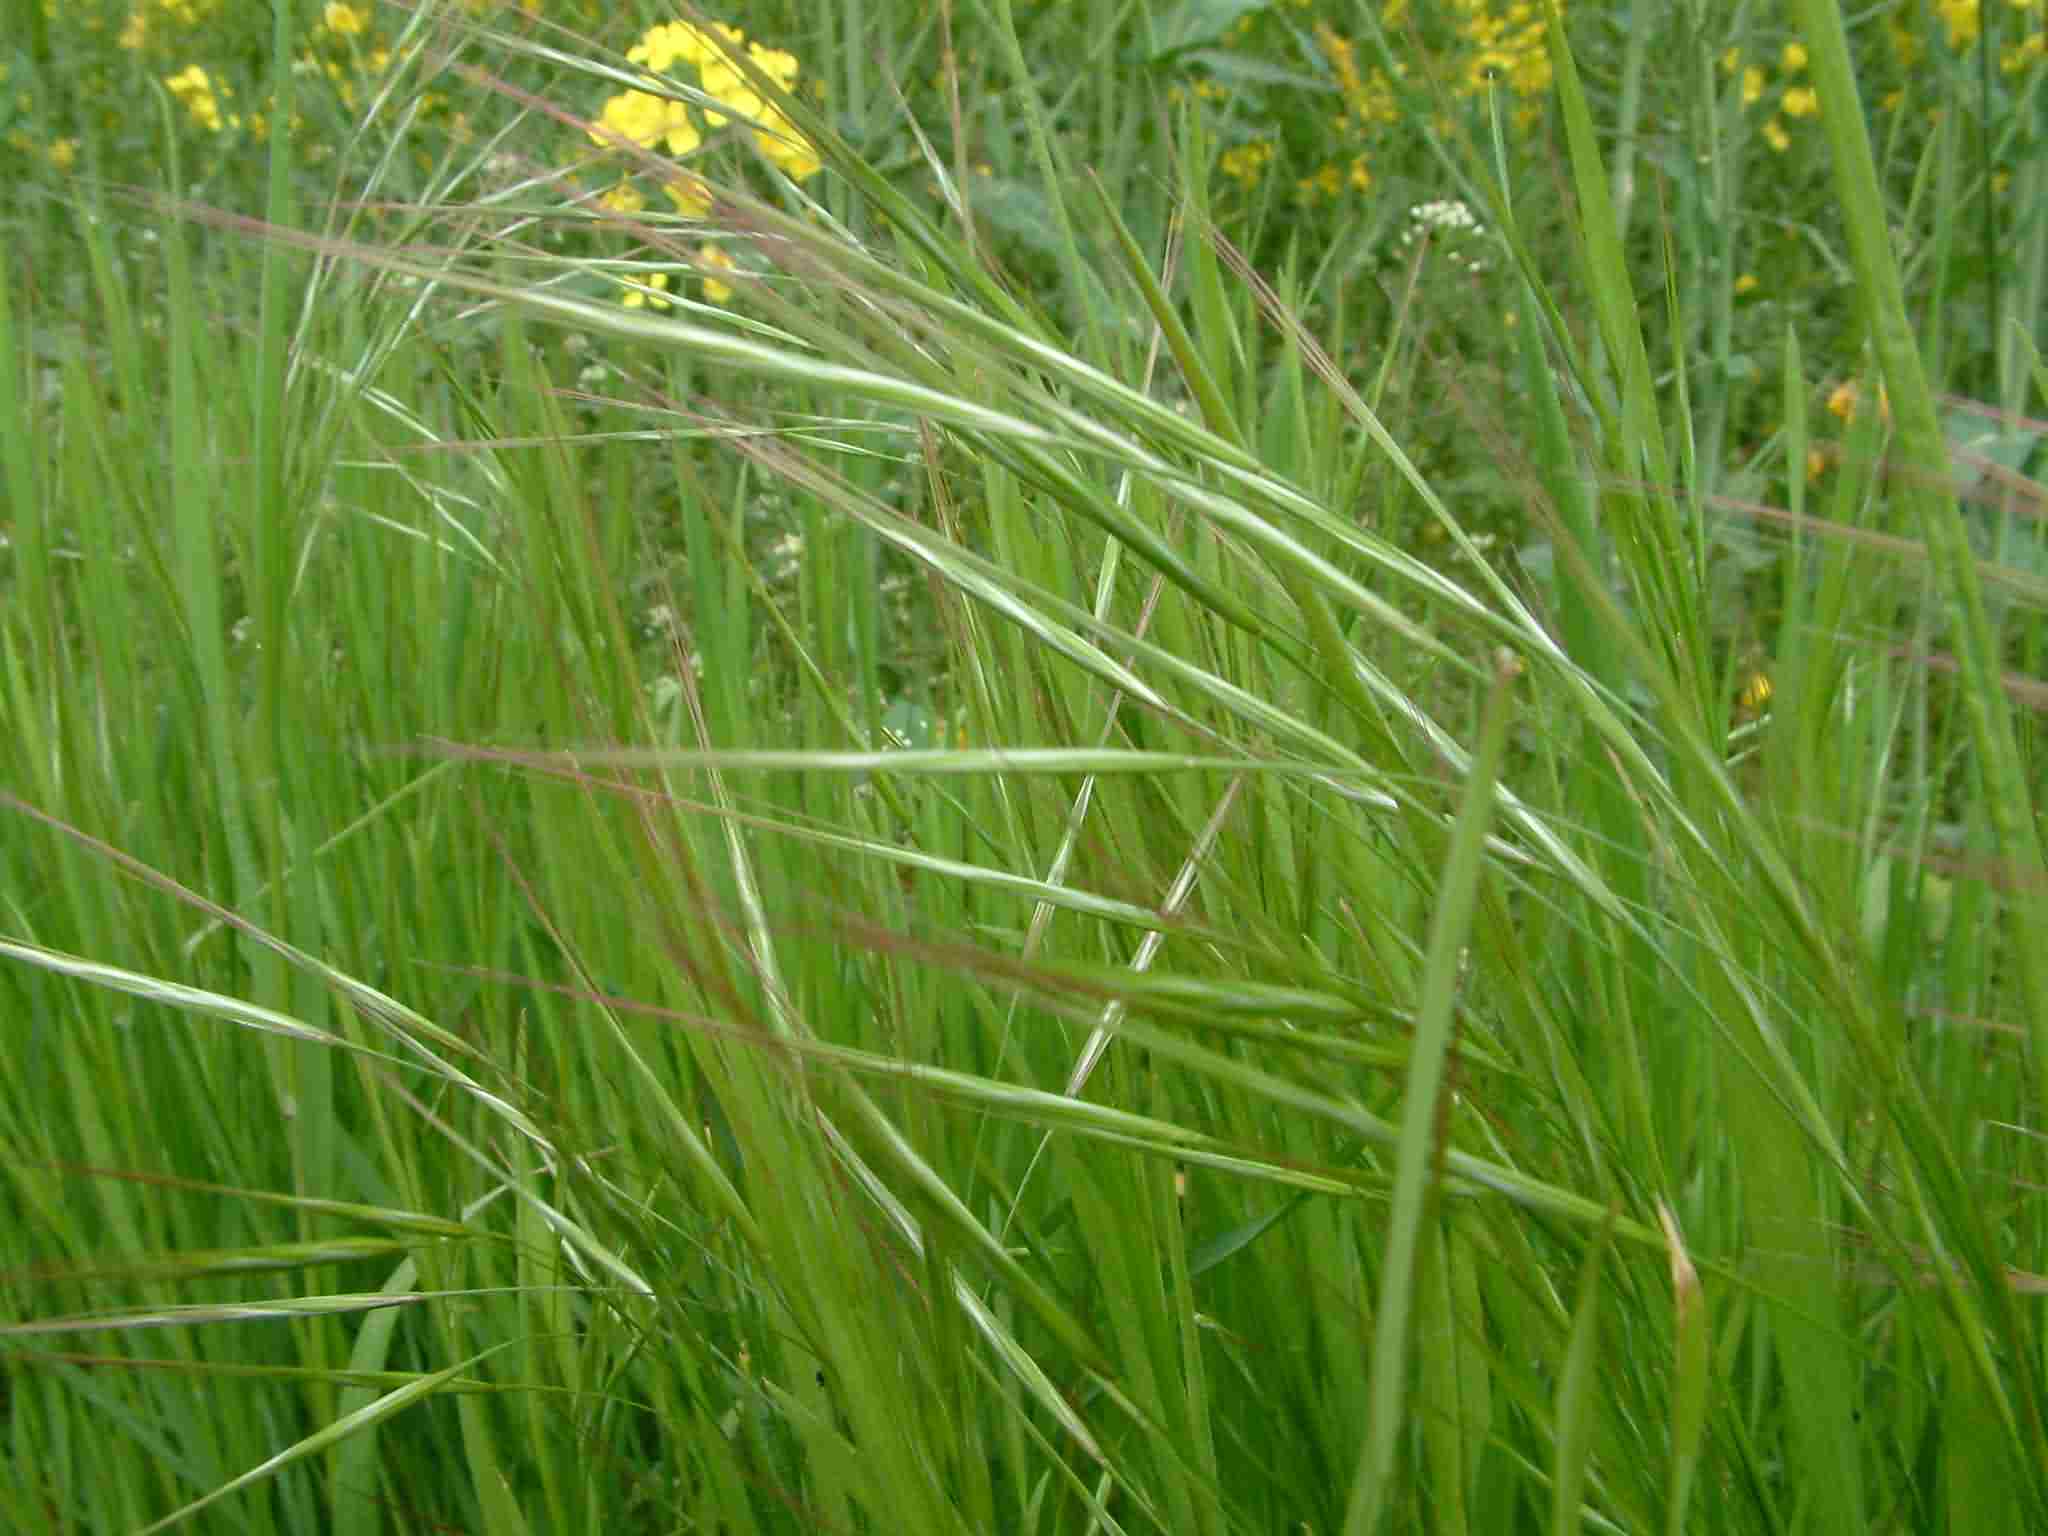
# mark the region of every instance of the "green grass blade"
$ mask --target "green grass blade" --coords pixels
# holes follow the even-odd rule
[[[1370,1426],[1350,1495],[1345,1536],[1367,1536],[1380,1529],[1389,1509],[1389,1492],[1408,1389],[1410,1326],[1419,1243],[1432,1189],[1441,1172],[1439,1095],[1451,1037],[1460,966],[1478,897],[1486,836],[1495,810],[1495,790],[1511,715],[1512,686],[1520,668],[1504,656],[1487,706],[1478,747],[1445,860],[1442,891],[1434,914],[1403,1106],[1391,1220],[1376,1319],[1372,1360]]]
[[[265,1481],[298,1462],[316,1456],[345,1441],[349,1436],[378,1425],[442,1390],[468,1368],[508,1347],[499,1344],[444,1370],[390,1392],[308,1436],[199,1499],[145,1528],[139,1536],[151,1536],[180,1524],[222,1500]]]

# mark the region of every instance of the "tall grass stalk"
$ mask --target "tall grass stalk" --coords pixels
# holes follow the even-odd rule
[[[2015,1531],[2048,1521],[2042,1337],[2040,880],[2031,717],[2006,672],[2041,646],[2039,578],[1973,552],[1896,267],[1836,8],[1799,0],[1863,308],[1899,433],[1864,411],[1820,488],[1808,487],[1812,341],[1791,328],[1771,369],[1730,366],[1731,243],[1707,206],[1641,242],[1668,189],[1638,148],[1611,157],[1590,73],[1554,25],[1563,240],[1497,110],[1490,159],[1431,129],[1494,223],[1502,321],[1500,450],[1549,563],[1490,554],[1471,488],[1414,448],[1429,315],[1354,301],[1312,261],[1270,272],[1210,167],[1221,124],[1197,100],[1093,99],[1047,39],[1117,57],[1124,9],[993,4],[946,12],[949,117],[885,166],[872,102],[820,104],[749,75],[819,151],[821,180],[706,156],[702,216],[605,207],[555,169],[624,64],[517,20],[439,6],[409,21],[398,122],[446,90],[512,121],[427,165],[373,145],[348,216],[312,217],[288,135],[268,160],[260,220],[171,196],[77,212],[91,324],[52,322],[15,264],[0,265],[0,461],[8,523],[0,633],[0,1200],[0,1525],[10,1529],[575,1532]],[[1750,512],[1776,620],[1757,640],[1728,619],[1733,520],[1721,440],[1756,415],[1737,387],[1767,391],[1788,506]],[[922,66],[923,20],[874,1],[831,9],[835,91]],[[1703,29],[1687,91],[1730,136],[1695,187],[1733,193],[1740,121],[1714,95]],[[456,46],[510,69],[561,68],[557,91],[431,71]],[[1657,54],[1628,49],[1623,132],[1656,118]],[[2011,341],[2009,421],[2043,385],[2023,335]],[[1767,643],[1768,707],[1744,706],[1739,647]],[[1196,21],[1139,9],[1144,51]]]

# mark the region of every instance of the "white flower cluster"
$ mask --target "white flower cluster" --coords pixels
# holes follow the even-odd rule
[[[1457,269],[1472,273],[1485,270],[1487,263],[1480,245],[1486,234],[1485,228],[1462,200],[1440,199],[1414,205],[1409,211],[1408,223],[1401,237],[1403,250],[1426,238],[1445,246],[1449,262]]]
[[[771,581],[779,582],[793,578],[801,564],[805,548],[803,536],[790,531],[773,540],[767,547],[764,553],[772,568],[768,574]]]

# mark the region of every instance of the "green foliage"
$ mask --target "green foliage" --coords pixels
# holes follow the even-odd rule
[[[2048,281],[2038,4],[1898,6],[1853,31],[1817,0],[1783,23],[1749,6],[1425,4],[764,3],[712,18],[561,4],[283,7],[135,0],[9,32],[0,362],[0,1525],[8,1529],[573,1532],[2016,1531],[2048,1518],[2042,1020],[2043,367],[2029,327]]]

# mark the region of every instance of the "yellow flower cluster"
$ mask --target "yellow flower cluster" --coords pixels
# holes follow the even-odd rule
[[[1861,388],[1857,381],[1844,378],[1830,393],[1826,402],[1826,409],[1846,425],[1851,424],[1856,420],[1861,404]],[[1888,422],[1890,418],[1888,397],[1881,384],[1877,393],[1880,419]]]
[[[600,147],[660,150],[675,158],[689,155],[702,146],[706,132],[735,124],[747,131],[763,155],[793,180],[803,181],[823,168],[817,151],[758,81],[785,95],[796,92],[800,70],[794,54],[748,40],[740,28],[724,23],[669,22],[650,27],[626,56],[647,75],[646,87],[609,96],[587,134]],[[717,274],[735,270],[734,258],[722,247],[704,243],[694,259],[704,298],[716,304],[732,299],[734,288]],[[663,179],[663,191],[685,215],[702,215],[711,205],[710,189],[692,174],[672,172]],[[667,308],[668,275],[656,274],[620,295],[628,307]],[[606,210],[628,216],[645,208],[645,198],[629,179],[620,181],[596,200]]]
[[[217,84],[201,66],[194,64],[175,74],[164,78],[163,84],[185,108],[194,121],[209,132],[218,133],[225,127],[240,128],[240,115],[222,113],[220,102],[231,94],[224,84]]]
[[[165,21],[185,29],[195,29],[210,18],[220,7],[220,0],[135,0],[117,40],[119,46],[130,51],[139,51],[148,45],[152,26],[155,22]]]
[[[1547,41],[1548,7],[1532,0],[1448,0],[1456,45],[1439,62],[1456,95],[1469,97],[1502,87],[1518,100],[1516,121],[1527,127],[1554,84]],[[1323,21],[1312,28],[1316,46],[1329,68],[1344,108],[1333,126],[1352,152],[1333,159],[1297,183],[1297,195],[1306,201],[1334,198],[1347,187],[1361,192],[1372,185],[1372,175],[1363,146],[1381,128],[1398,124],[1402,110],[1398,93],[1405,74],[1396,62],[1392,76],[1379,67],[1361,68],[1354,42]],[[1408,0],[1381,0],[1379,19],[1382,30],[1398,38],[1410,25]]]
[[[1776,63],[1779,80],[1771,114],[1759,130],[1772,151],[1783,154],[1794,142],[1784,120],[1809,118],[1818,115],[1819,99],[1816,89],[1802,81],[1810,61],[1806,47],[1794,41],[1783,46]],[[1740,74],[1740,96],[1743,107],[1750,108],[1773,94],[1771,82],[1764,67],[1745,63],[1740,49],[1730,47],[1720,58],[1724,74]]]
[[[2000,36],[2012,40],[2003,42],[1998,53],[2001,72],[2016,76],[2040,65],[2048,58],[2048,0],[2006,0],[2007,19],[2000,28]],[[1951,52],[1962,53],[1976,46],[1984,32],[1983,0],[1931,0],[1933,19],[1939,22],[1945,43]],[[1918,65],[1924,53],[1923,37],[1902,11],[1888,22],[1887,30],[1894,56],[1901,69],[1909,71]]]
[[[1310,176],[1297,182],[1297,195],[1304,200],[1334,199],[1348,186],[1355,191],[1364,192],[1372,186],[1372,177],[1365,155],[1356,155],[1346,167],[1333,162],[1326,163]]]
[[[596,145],[612,145],[619,138],[647,150],[663,144],[671,155],[681,156],[698,148],[702,137],[684,102],[635,90],[609,97],[589,136]]]
[[[822,168],[816,151],[775,103],[763,95],[737,60],[742,57],[784,94],[795,90],[800,69],[793,54],[747,41],[740,29],[720,22],[705,28],[678,21],[653,26],[626,55],[652,77],[649,90],[630,90],[608,98],[589,134],[594,144],[615,146],[622,140],[644,149],[665,148],[671,156],[687,155],[703,142],[696,116],[714,130],[735,119],[747,125],[763,154],[794,180],[804,180]],[[676,72],[680,65],[695,75],[696,90],[718,105],[691,105],[660,89],[659,78]]]
[[[1745,718],[1754,718],[1767,708],[1774,694],[1774,686],[1768,674],[1760,669],[1752,669],[1738,694],[1737,705],[1740,715]]]
[[[734,258],[720,246],[706,242],[698,247],[695,258],[704,298],[710,303],[724,304],[730,301],[734,292],[732,285],[713,274],[738,270]],[[619,302],[626,308],[647,308],[661,312],[672,308],[670,273],[655,272],[637,280],[628,280]]]
[[[1270,139],[1258,139],[1228,149],[1220,156],[1220,170],[1246,187],[1255,184],[1275,154],[1275,145]]]
[[[62,173],[70,171],[76,163],[79,145],[77,137],[59,137],[42,144],[27,129],[15,128],[8,132],[4,141],[7,147],[26,157],[40,157],[55,171]]]
[[[670,280],[669,274],[656,272],[648,276],[643,284],[628,289],[621,298],[621,303],[628,308],[650,307],[657,310],[666,310],[671,307],[670,302],[664,295],[669,286]]]
[[[1960,51],[1974,45],[1981,32],[1981,19],[1979,0],[1935,0],[1935,7],[1945,28],[1948,45],[1952,51]]]
[[[12,115],[16,120],[0,142],[24,158],[42,160],[59,173],[70,171],[76,163],[80,140],[75,137],[54,137],[45,142],[31,127],[38,115],[36,97],[31,89],[13,90]],[[7,60],[0,58],[0,122],[10,116],[5,102],[12,70]]]
[[[1460,17],[1458,32],[1470,49],[1460,88],[1467,94],[1483,91],[1496,82],[1504,82],[1518,97],[1529,98],[1545,94],[1552,86],[1552,72],[1546,37],[1546,19],[1542,6],[1517,0],[1495,15],[1488,0],[1453,0]]]
[[[1394,82],[1377,66],[1368,73],[1360,72],[1353,43],[1325,22],[1318,22],[1313,30],[1314,39],[1332,73],[1345,108],[1333,124],[1341,138],[1354,143],[1367,139],[1375,128],[1396,124],[1400,116]],[[1343,165],[1332,159],[1296,184],[1297,196],[1306,201],[1333,199],[1347,187],[1362,192],[1370,187],[1372,178],[1365,154],[1356,152]],[[1405,0],[1393,0],[1382,14],[1383,25],[1396,26],[1405,16]]]
[[[370,15],[365,7],[344,3],[340,0],[332,0],[324,8],[323,21],[327,31],[339,37],[351,37],[363,35],[370,28]]]
[[[2016,75],[2040,66],[2048,59],[2048,0],[2008,0],[2007,9],[2018,17],[2018,24],[2008,21],[2003,35],[2017,39],[2002,46],[1999,54],[2002,73]]]
[[[1863,410],[1863,393],[1861,385],[1854,378],[1844,378],[1836,384],[1825,399],[1825,409],[1846,427],[1855,424]],[[1805,457],[1805,477],[1809,484],[1817,484],[1842,458],[1842,450],[1840,444],[1825,442],[1809,445]],[[1881,383],[1877,391],[1878,419],[1888,425],[1891,417],[1887,394]]]
[[[391,51],[377,42],[371,0],[330,0],[323,7],[295,64],[299,74],[320,74],[331,83],[342,106],[353,109],[357,100],[356,77],[376,78],[390,67]],[[223,80],[200,64],[193,64],[161,78],[193,123],[210,134],[242,129],[260,141],[268,132],[266,113],[252,111],[245,116],[226,108],[233,95]],[[157,22],[164,21],[191,30],[219,11],[221,0],[136,0],[118,41],[124,49],[162,53],[178,45]]]
[[[372,6],[366,1],[328,0],[312,33],[312,45],[299,55],[299,67],[307,73],[316,68],[330,83],[343,107],[353,111],[357,103],[356,78],[377,79],[389,68],[393,57],[376,32]]]
[[[721,246],[705,243],[698,248],[697,261],[706,268],[731,272],[737,269],[732,256]],[[732,298],[734,289],[729,284],[706,272],[702,278],[702,287],[705,298],[711,303],[724,304]]]
[[[1353,44],[1325,23],[1318,23],[1314,32],[1316,41],[1334,73],[1346,111],[1338,120],[1339,129],[1359,131],[1396,122],[1399,115],[1393,84],[1381,70],[1374,68],[1369,75],[1360,75]]]

